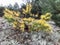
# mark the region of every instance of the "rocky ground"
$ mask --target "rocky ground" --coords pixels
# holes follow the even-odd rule
[[[8,21],[3,18],[0,18],[0,45],[60,45],[60,29],[57,25],[56,27],[55,23],[52,21],[47,22],[50,23],[52,27],[52,31],[53,29],[52,33],[48,33],[50,34],[40,31],[41,32],[36,32],[26,33],[28,32],[21,33],[18,31],[16,31],[10,28],[12,28],[12,25],[8,23]]]

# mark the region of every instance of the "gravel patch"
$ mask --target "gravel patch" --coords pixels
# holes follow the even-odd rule
[[[29,33],[25,32],[23,33],[19,33],[19,31],[16,31],[11,29],[12,27],[11,23],[10,25],[7,20],[3,18],[0,18],[0,45],[60,45],[60,27],[56,26],[54,22],[52,21],[47,22],[50,23],[52,27],[52,33],[49,33],[49,34],[45,32],[40,31],[38,32],[33,32]]]

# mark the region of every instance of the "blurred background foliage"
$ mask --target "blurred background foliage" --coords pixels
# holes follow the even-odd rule
[[[56,22],[56,24],[60,26],[60,0],[25,0],[28,2],[26,3],[31,3],[33,8],[32,7],[31,13],[36,14],[38,13],[38,17],[36,18],[39,18],[41,14],[43,14],[48,13],[46,12],[52,13],[52,20]],[[15,5],[13,7],[10,3],[9,6],[8,6],[4,8],[9,8],[11,10],[15,10],[15,11],[19,10],[21,13],[22,15],[22,8],[26,9],[24,8],[26,8],[26,4],[22,4],[20,9],[18,3],[15,3]],[[1,11],[1,6],[0,9]],[[35,17],[34,16],[34,18],[35,18]]]

